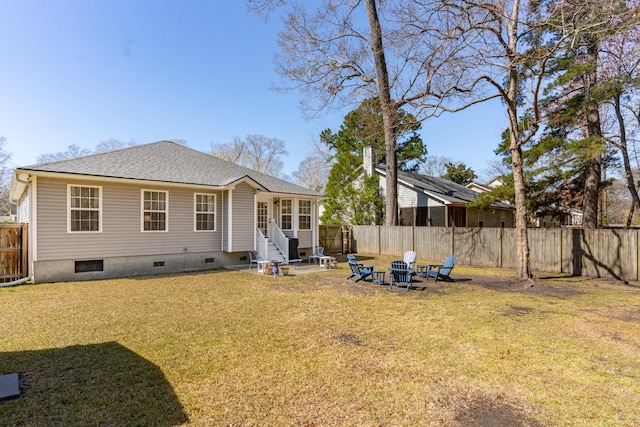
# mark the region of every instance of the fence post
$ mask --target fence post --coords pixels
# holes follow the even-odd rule
[[[415,226],[412,226],[411,239],[411,250],[415,252],[416,251],[415,244]],[[417,208],[416,209],[417,211]],[[415,222],[414,223],[415,225]]]
[[[455,254],[455,226],[454,224],[451,228],[450,226],[451,234],[451,249],[450,253],[453,254]]]
[[[20,244],[21,258],[21,277],[28,277],[28,224],[21,224],[21,240]]]
[[[504,228],[502,227],[500,228],[499,239],[499,245],[498,252],[499,250],[498,263],[498,267],[501,268],[503,267],[503,253],[504,247],[503,249],[504,243]]]

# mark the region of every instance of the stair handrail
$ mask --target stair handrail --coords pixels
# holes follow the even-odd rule
[[[268,254],[268,239],[265,237],[260,228],[255,228],[257,229],[255,246],[258,258],[259,259],[267,260]]]
[[[278,248],[283,255],[287,264],[289,261],[289,239],[275,222],[271,221],[268,225],[269,229],[269,235],[271,240]]]

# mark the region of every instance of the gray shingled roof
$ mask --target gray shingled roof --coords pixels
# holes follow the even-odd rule
[[[402,171],[398,171],[398,181],[403,182],[422,190],[426,194],[431,197],[439,200],[444,203],[465,204],[475,201],[478,197],[478,193],[464,186],[445,179],[423,175],[417,173]],[[492,206],[501,208],[512,209],[513,207],[505,203],[497,202],[492,204]],[[387,173],[383,167],[377,169],[384,174]]]
[[[71,159],[27,166],[18,168],[25,171],[62,173],[100,177],[132,179],[158,182],[218,186],[225,186],[248,177],[270,192],[304,195],[322,197],[322,194],[303,187],[232,163],[170,141],[162,141]]]

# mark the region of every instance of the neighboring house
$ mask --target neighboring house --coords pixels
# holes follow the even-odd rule
[[[494,203],[487,210],[468,206],[468,204],[476,200],[479,193],[461,185],[445,179],[422,175],[417,173],[398,171],[398,200],[400,225],[459,227],[514,227],[514,208],[510,205],[500,202]],[[375,156],[371,152],[371,148],[366,147],[363,154],[365,174],[379,174],[381,190],[384,194],[386,187],[386,168],[376,166]]]
[[[16,168],[11,185],[11,200],[18,204],[17,221],[29,224],[29,271],[36,282],[94,279],[133,275],[201,270],[248,262],[247,251],[254,250],[265,259],[279,259],[286,262],[293,257],[309,255],[318,242],[318,205],[323,195],[294,184],[248,169],[172,142],[163,141],[72,159]]]
[[[9,202],[9,207],[9,215],[5,216],[0,216],[0,222],[5,223],[11,223],[16,222],[17,216],[17,205],[14,203]]]
[[[538,212],[536,217],[532,219],[532,224],[539,228],[545,228],[567,226],[578,226],[582,225],[582,212],[578,209],[561,206],[552,208],[556,211],[555,215]]]
[[[582,212],[577,209],[564,206],[560,206],[552,205],[549,210],[556,211],[554,215],[540,211],[529,217],[529,225],[539,228],[543,228],[567,226],[578,226],[582,224]],[[474,182],[467,184],[466,187],[478,193],[488,192],[503,184],[500,178],[495,178],[485,184],[481,184]]]

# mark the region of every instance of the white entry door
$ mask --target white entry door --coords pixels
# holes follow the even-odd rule
[[[260,229],[264,236],[268,236],[267,235],[268,226],[267,228],[268,221],[268,203],[259,201],[257,204],[257,225],[259,229]]]

